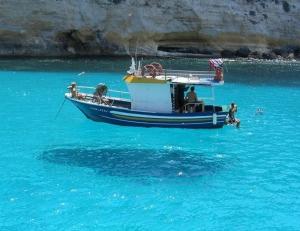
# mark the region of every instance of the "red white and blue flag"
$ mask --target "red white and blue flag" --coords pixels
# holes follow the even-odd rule
[[[210,68],[216,69],[218,68],[222,68],[223,66],[223,60],[221,59],[211,59],[210,58],[209,63]]]

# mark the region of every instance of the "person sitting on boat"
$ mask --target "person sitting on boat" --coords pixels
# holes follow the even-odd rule
[[[189,111],[193,111],[191,112],[195,111],[195,104],[193,103],[197,103],[198,100],[197,95],[195,91],[195,90],[194,86],[192,86],[186,96],[186,100],[188,104],[188,107]]]
[[[103,98],[107,93],[107,86],[103,84],[98,84],[95,91],[93,95],[95,101],[99,103],[103,103],[106,104],[108,103],[107,99]]]
[[[79,93],[77,89],[77,85],[76,82],[72,82],[70,86],[68,88],[71,94],[72,99],[73,98],[76,98],[82,100],[80,99],[84,99],[84,95]]]
[[[235,114],[237,111],[237,105],[235,103],[231,103],[228,116],[228,123],[231,124],[236,124],[236,125],[238,128],[240,124],[240,120],[236,118],[235,119]]]
[[[71,96],[72,98],[76,98],[77,97],[77,93],[76,84],[75,82],[72,82],[70,86],[68,86],[69,92],[70,90]]]

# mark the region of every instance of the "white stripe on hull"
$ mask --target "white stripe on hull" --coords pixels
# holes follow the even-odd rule
[[[166,119],[175,119],[173,120],[180,119],[197,119],[208,118],[212,118],[212,115],[206,116],[165,116],[147,115],[144,114],[128,113],[116,111],[111,111],[109,112],[115,115],[120,115],[132,117],[145,118],[149,118]],[[218,115],[218,118],[225,117],[224,115]]]

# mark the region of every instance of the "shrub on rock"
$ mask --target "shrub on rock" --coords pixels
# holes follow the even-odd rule
[[[273,52],[269,53],[263,53],[262,56],[263,59],[270,59],[270,60],[278,58],[277,57],[277,55]]]
[[[220,52],[222,53],[220,53],[222,58],[235,58],[236,57],[235,52],[227,49],[225,49]]]
[[[236,56],[245,58],[248,57],[251,52],[249,48],[247,47],[243,47],[239,48],[236,52]]]

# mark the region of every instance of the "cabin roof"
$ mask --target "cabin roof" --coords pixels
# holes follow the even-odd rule
[[[146,76],[144,77],[131,75],[127,75],[124,77],[124,81],[128,84],[134,83],[149,84],[167,84],[165,83],[182,84],[197,85],[214,86],[223,85],[225,81],[214,81],[213,77],[193,76],[188,76],[164,75],[160,75],[153,78],[150,76]]]

